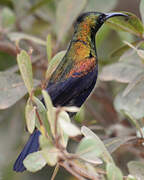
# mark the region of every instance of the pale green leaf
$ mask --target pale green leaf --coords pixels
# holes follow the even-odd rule
[[[69,118],[67,113],[64,114],[63,112],[63,116],[59,116],[58,120],[59,122],[59,124],[60,126],[67,135],[72,137],[75,136],[82,134],[81,133],[78,127],[77,127],[69,121],[67,121],[67,118]]]
[[[84,126],[81,129],[82,134],[86,137],[84,138],[83,138],[79,145],[78,150],[77,152],[81,152],[83,156],[84,155],[89,156],[94,156],[99,157],[103,159],[103,161],[108,162],[114,163],[112,158],[105,146],[103,142],[101,141],[99,137],[88,128]],[[83,150],[83,154],[82,152]]]
[[[31,153],[25,158],[23,162],[25,167],[26,167],[27,170],[31,172],[35,172],[43,168],[46,164],[46,162],[42,154],[42,151],[36,151],[38,152]]]
[[[58,42],[60,42],[66,34],[67,32],[68,31],[75,20],[77,16],[78,16],[85,6],[87,1],[85,0],[71,0],[73,1],[66,0],[63,0],[59,1],[57,8],[56,15],[56,24],[57,24],[56,28],[57,32]]]
[[[30,57],[27,53],[27,52],[23,50],[19,53],[21,54],[18,54],[17,59],[18,64],[22,77],[24,81],[25,85],[26,86],[29,93],[30,94],[32,93],[34,85],[33,84],[33,79],[32,70],[32,66]]]
[[[107,163],[106,169],[107,171],[107,179],[110,180],[123,180],[123,176],[121,170],[113,164],[111,163]]]
[[[34,96],[33,96],[32,100],[33,100],[37,108],[37,110],[39,114],[40,118],[42,121],[44,125],[44,127],[45,127],[48,134],[49,135],[51,135],[49,122],[48,121],[47,115],[47,111],[44,105],[39,99]],[[36,116],[36,125],[39,130],[40,130],[40,126],[39,121]]]
[[[33,42],[41,45],[46,46],[46,41],[43,40],[37,37],[27,34],[19,32],[11,32],[7,34],[9,35],[8,36],[11,41],[16,41],[25,40],[29,40]]]
[[[142,162],[136,161],[133,161],[129,162],[127,166],[128,166],[128,169],[131,175],[134,175],[132,176],[136,177],[136,179],[138,179],[143,180],[144,178],[144,163]]]
[[[51,61],[49,63],[46,73],[46,79],[49,80],[52,74],[55,70],[63,58],[66,52],[67,51],[62,51],[58,53],[51,59]]]
[[[56,149],[54,145],[45,137],[41,135],[40,138],[40,146],[42,149],[42,151],[41,151],[44,158],[48,164],[48,165],[53,166],[57,163],[58,157],[58,151],[59,153],[58,149]]]
[[[44,96],[44,101],[46,105],[47,109],[47,116],[51,129],[53,135],[55,135],[54,129],[55,125],[54,127],[55,119],[55,113],[53,105],[50,97],[46,90],[42,90],[43,98]]]
[[[29,98],[26,105],[25,110],[25,115],[27,127],[28,131],[31,133],[34,131],[35,127],[36,114],[35,109],[36,111],[36,107],[34,106],[33,105],[30,99],[31,98]]]
[[[137,180],[134,176],[130,175],[128,175],[126,179],[127,180]]]

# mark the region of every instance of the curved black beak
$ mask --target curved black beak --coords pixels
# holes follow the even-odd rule
[[[105,13],[106,16],[105,16],[104,20],[106,20],[112,17],[119,16],[129,17],[128,16],[128,15],[121,13],[113,12],[115,13]]]

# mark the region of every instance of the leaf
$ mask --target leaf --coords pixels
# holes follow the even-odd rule
[[[85,0],[71,0],[73,1],[65,0],[61,0],[58,4],[56,14],[56,20],[57,28],[56,26],[58,41],[59,43],[63,38],[63,36],[65,36],[67,32],[70,28],[77,16],[78,16],[85,6],[87,1]]]
[[[83,154],[81,155],[88,158],[89,157],[91,158],[92,157],[94,158],[95,156],[98,157],[102,158],[104,160],[102,161],[114,163],[112,158],[108,151],[107,150],[103,143],[98,136],[94,133],[88,128],[84,126],[81,129],[82,134],[86,137],[84,138],[83,138],[78,147],[77,153],[78,152]]]
[[[99,12],[104,11],[102,12],[107,12],[113,9],[116,5],[118,1],[116,0],[100,0],[102,1],[96,0],[89,0],[86,7],[86,11],[95,11]]]
[[[58,53],[51,59],[51,61],[49,63],[46,73],[46,79],[49,80],[52,74],[55,70],[63,58],[66,52],[67,51],[62,51]]]
[[[18,64],[22,77],[24,81],[25,85],[26,86],[29,93],[31,96],[31,94],[33,90],[33,85],[34,87],[33,82],[32,67],[31,60],[29,56],[26,51],[22,50],[20,53],[19,55],[18,53],[17,60]]]
[[[46,42],[43,40],[39,38],[35,37],[34,36],[23,33],[17,32],[10,32],[12,33],[8,33],[7,35],[10,40],[13,41],[28,40],[32,41],[33,42],[41,45],[46,46]]]
[[[144,0],[140,0],[140,12],[143,23],[144,23]]]
[[[69,117],[67,113],[63,113],[63,117],[62,115],[58,117],[58,121],[60,126],[62,129],[68,136],[73,137],[81,134],[80,130],[75,125],[70,122],[70,120],[67,120]]]
[[[46,162],[42,154],[42,151],[36,151],[38,152],[31,153],[28,155],[27,156],[24,160],[23,162],[25,167],[26,167],[27,170],[31,172],[35,172],[43,168],[46,164]]]
[[[61,108],[65,111],[71,112],[75,113],[73,112],[79,112],[80,108],[79,108],[75,106],[68,106],[70,107],[66,106],[68,107],[63,107]]]
[[[46,105],[47,109],[47,116],[51,129],[53,135],[55,135],[54,130],[55,117],[55,113],[53,105],[51,99],[46,90],[42,90],[42,94],[44,98],[44,101]]]
[[[27,92],[27,90],[23,82],[23,81],[20,76],[14,73],[2,72],[0,72],[0,109],[4,109],[8,108],[13,105],[23,97]],[[35,86],[39,85],[40,81],[36,80],[35,79],[34,84]]]
[[[48,60],[48,64],[50,62],[52,54],[52,47],[51,40],[51,36],[52,35],[48,34],[46,44],[47,54]]]
[[[40,118],[42,121],[44,125],[44,127],[45,127],[47,132],[50,137],[51,135],[50,127],[47,117],[47,111],[44,105],[39,99],[34,96],[33,95],[32,99],[34,102],[37,108],[37,110],[39,114]],[[36,116],[36,125],[39,130],[40,130],[40,126],[39,121]]]
[[[144,30],[143,25],[140,20],[137,16],[131,13],[127,12],[121,12],[128,15],[128,18],[120,17],[114,17],[107,20],[106,23],[110,25],[112,27],[116,29],[125,31],[131,33],[140,37],[144,36],[143,35]]]
[[[126,179],[127,180],[137,180],[134,176],[130,175],[128,175]]]
[[[128,84],[128,85],[125,89],[123,93],[123,96],[126,96],[132,89],[138,85],[139,85],[139,84],[143,79],[144,81],[144,73],[143,72],[139,74]]]
[[[134,136],[135,137],[130,136],[128,137],[120,137],[110,138],[103,141],[105,145],[105,146],[109,152],[110,154],[117,150],[120,146],[124,144],[128,141],[137,138]]]
[[[29,132],[32,133],[34,131],[35,127],[36,111],[35,113],[36,107],[34,106],[33,105],[30,99],[31,98],[29,98],[26,105],[25,110],[25,114],[27,127]]]
[[[67,145],[69,138],[68,134],[64,132],[64,131],[60,125],[59,120],[59,119],[63,118],[61,119],[65,118],[65,121],[70,122],[71,122],[70,118],[67,112],[66,112],[62,110],[59,114],[58,119],[58,133],[60,136],[60,143],[64,146],[62,147],[67,147]]]
[[[123,176],[122,173],[119,168],[114,165],[115,164],[109,163],[108,163],[106,167],[107,172],[107,176],[108,180],[123,180]]]
[[[128,168],[128,169],[131,175],[132,174],[136,179],[140,179],[140,180],[144,179],[144,163],[142,162],[136,161],[132,161],[127,164]]]
[[[2,26],[5,28],[9,28],[13,26],[16,20],[15,14],[14,14],[12,10],[7,7],[6,7],[4,8],[3,8],[1,12],[1,16]]]
[[[27,92],[27,91],[23,82],[20,76],[16,74],[12,74],[7,72],[0,72],[0,109],[5,109],[13,105],[14,104],[24,96]]]
[[[128,64],[121,62],[117,62],[119,63],[113,63],[112,65],[108,65],[103,68],[101,73],[100,73],[99,77],[101,81],[113,81],[113,80],[118,82],[127,83],[131,82],[136,76],[142,72],[143,72],[143,69],[133,64],[127,63]]]
[[[110,58],[118,57],[118,58],[123,55],[126,51],[130,49],[130,48],[127,44],[125,45],[124,45],[119,48],[115,50],[110,54]],[[134,46],[135,46],[139,44],[140,42],[141,41],[136,41],[132,43],[130,43]]]
[[[43,156],[45,160],[48,164],[48,165],[53,166],[57,163],[58,157],[58,151],[59,153],[58,149],[56,149],[54,145],[45,137],[41,135],[40,138],[40,147],[42,148],[42,152],[41,150]]]
[[[143,95],[144,87],[144,82],[142,79],[142,81],[138,83],[140,84],[134,87],[133,88],[127,95],[123,96],[123,92],[119,93],[115,98],[114,103],[115,108],[118,112],[123,111],[124,111],[131,115],[136,119],[139,119],[144,117],[144,113],[143,109],[144,105],[144,93]]]

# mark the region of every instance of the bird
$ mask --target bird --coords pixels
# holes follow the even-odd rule
[[[123,16],[127,17],[127,15],[122,13],[115,12],[111,13],[89,12],[85,12],[80,15],[77,19],[74,24],[74,32],[71,40],[68,47],[65,55],[56,69],[51,76],[51,77],[46,88],[46,90],[50,96],[54,106],[72,106],[81,107],[91,93],[96,83],[98,72],[98,59],[96,49],[95,37],[97,33],[106,20],[113,17],[118,16]],[[38,129],[35,129],[33,133],[29,137],[28,141],[19,155],[13,166],[13,170],[17,172],[22,172],[27,169],[24,166],[23,161],[28,154],[35,152],[39,150],[39,137],[41,133]],[[42,100],[43,104],[44,102],[43,98]]]

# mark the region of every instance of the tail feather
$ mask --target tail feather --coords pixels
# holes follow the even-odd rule
[[[15,162],[14,167],[13,165],[13,170],[17,172],[22,172],[27,169],[24,166],[23,161],[26,157],[28,154],[38,151],[39,147],[39,135],[41,134],[40,131],[36,130],[31,134],[31,137],[30,135],[29,139],[27,143],[24,147],[22,151]]]

